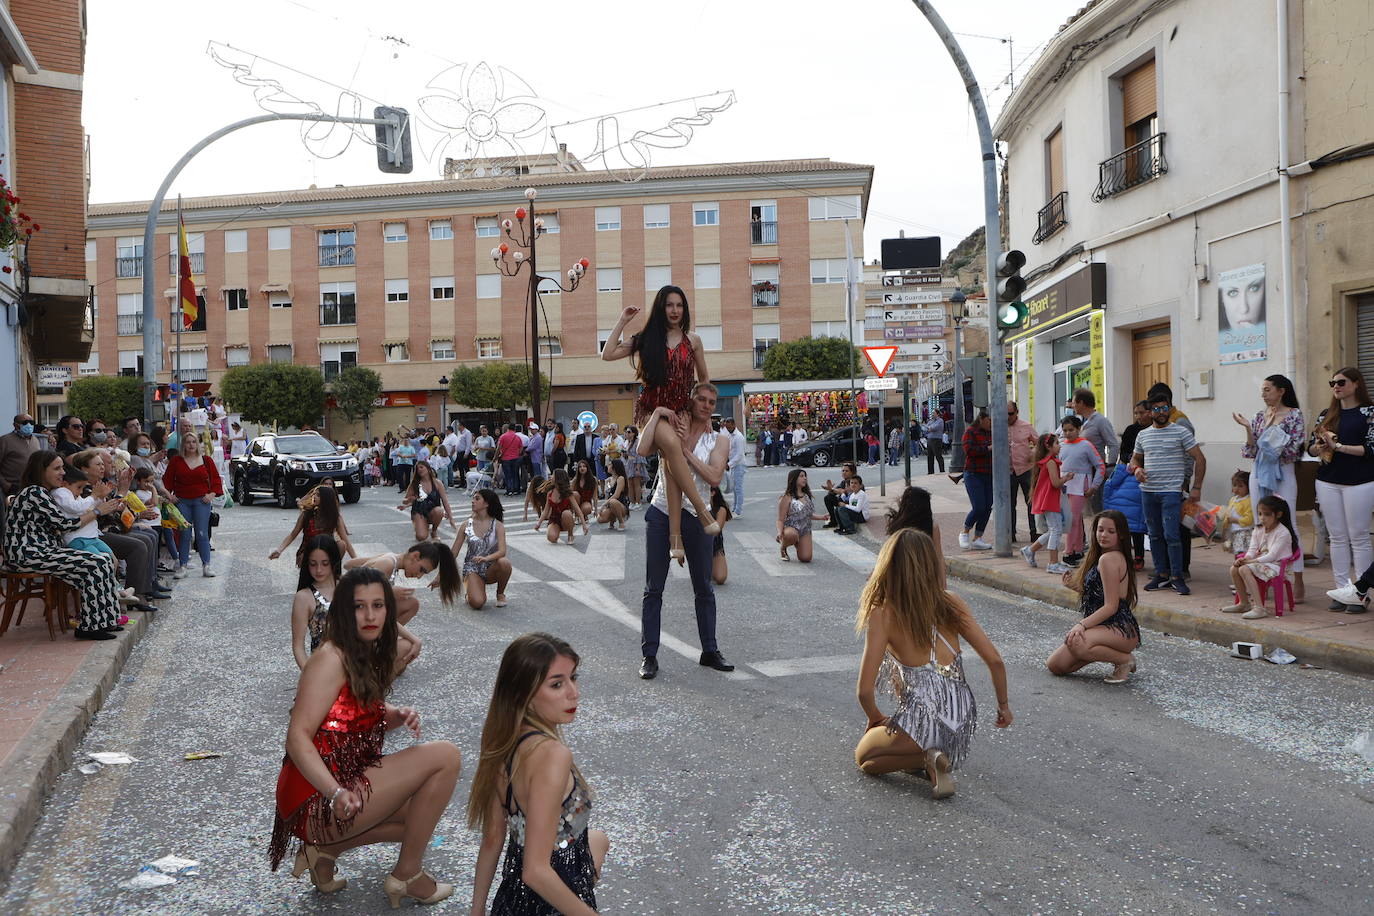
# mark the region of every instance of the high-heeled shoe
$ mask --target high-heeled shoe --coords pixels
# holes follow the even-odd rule
[[[685,551],[682,540],[681,535],[670,535],[669,544],[669,552],[670,558],[677,561],[680,566],[685,564]]]
[[[291,873],[293,878],[299,878],[302,873],[309,872],[311,882],[319,892],[328,894],[340,890],[347,885],[347,879],[337,877],[323,881],[317,876],[316,871],[321,862],[334,863],[335,857],[321,852],[317,846],[311,845],[303,845],[296,855]]]
[[[935,750],[927,750],[925,755],[927,773],[932,783],[932,798],[941,799],[949,797],[955,794],[956,789],[954,781],[950,773],[951,766],[949,758],[943,751]]]
[[[703,526],[703,533],[709,536],[714,536],[720,533],[721,529],[720,525],[718,521],[713,520],[708,524]]]
[[[423,877],[428,877],[423,869],[409,879],[403,881],[391,875],[387,876],[384,882],[384,891],[393,909],[398,909],[402,899],[408,897],[423,905],[433,904],[448,898],[454,891],[454,886],[450,884],[435,882],[436,886],[435,892],[428,897],[422,898],[409,891],[409,886]]]

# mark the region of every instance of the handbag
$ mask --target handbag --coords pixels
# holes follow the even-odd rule
[[[217,511],[211,510],[209,517],[209,527],[213,528],[219,526],[220,522],[220,516]]]

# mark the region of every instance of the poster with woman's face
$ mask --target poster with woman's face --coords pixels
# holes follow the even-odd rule
[[[1265,265],[1261,263],[1218,273],[1216,286],[1218,290],[1219,364],[1231,364],[1267,359],[1266,296]]]

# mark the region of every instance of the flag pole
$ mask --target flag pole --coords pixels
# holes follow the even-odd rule
[[[182,275],[181,240],[184,234],[184,227],[182,209],[182,196],[178,193],[177,206],[177,262],[178,266],[176,290],[173,298],[176,307],[174,314],[176,329],[176,337],[175,370],[174,375],[177,392],[176,399],[178,403],[184,401],[185,392],[182,380],[182,333],[185,317],[182,299],[182,285],[185,278]],[[175,410],[174,416],[179,418],[180,410]]]

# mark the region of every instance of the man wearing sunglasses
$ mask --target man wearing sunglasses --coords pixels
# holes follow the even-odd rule
[[[1170,420],[1172,409],[1170,397],[1160,391],[1149,398],[1152,425],[1138,433],[1129,467],[1140,484],[1143,506],[1155,567],[1155,575],[1143,588],[1152,591],[1169,586],[1181,595],[1191,594],[1184,578],[1184,563],[1180,522],[1184,488],[1189,472],[1189,457],[1194,461],[1194,475],[1189,496],[1199,498],[1206,471],[1206,459],[1191,430]]]

